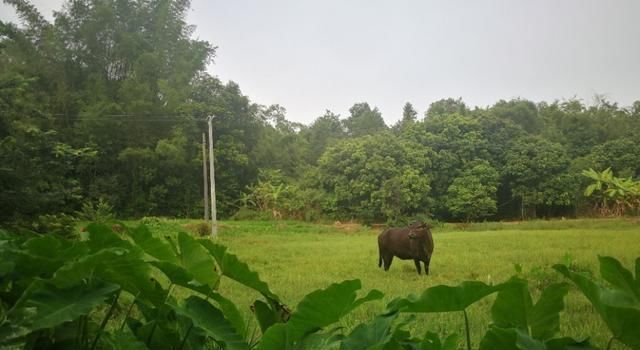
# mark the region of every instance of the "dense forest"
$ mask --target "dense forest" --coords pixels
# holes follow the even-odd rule
[[[488,107],[469,107],[459,97],[427,102],[424,114],[409,103],[397,110],[402,117],[395,125],[386,125],[379,110],[366,102],[356,101],[345,116],[328,111],[309,125],[290,122],[283,107],[253,104],[235,82],[222,82],[205,69],[214,62],[216,46],[193,37],[194,28],[185,22],[190,1],[69,0],[49,22],[27,0],[3,0],[15,7],[22,23],[0,23],[0,221],[25,222],[46,215],[75,214],[85,206],[109,205],[119,217],[167,216],[176,217],[200,217],[203,212],[202,135],[206,130],[206,116],[213,115],[218,216],[222,217],[357,220],[364,222],[394,222],[417,216],[458,221],[589,215],[592,205],[583,193],[590,180],[581,173],[590,168],[600,171],[611,168],[615,176],[638,178],[640,167],[640,101],[624,107],[598,97],[588,104],[578,99],[536,102],[522,98],[499,101]]]

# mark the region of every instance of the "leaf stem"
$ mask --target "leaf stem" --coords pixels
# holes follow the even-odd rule
[[[117,304],[119,297],[121,294],[122,289],[120,289],[116,295],[111,305],[109,310],[105,316],[97,332],[91,347],[91,350],[95,349],[95,348],[100,337],[109,319],[110,319]]]
[[[468,316],[465,308],[463,311],[465,322],[466,337],[467,343],[467,350],[471,350],[471,346],[470,333]]]
[[[191,324],[188,329],[179,348],[179,350],[182,350],[189,336],[194,324],[193,325],[193,321],[191,321]]]
[[[138,296],[140,293],[139,291],[134,297],[134,298],[130,305],[129,306],[124,318],[124,319],[120,327],[120,330],[124,330],[123,329],[126,324],[127,319],[133,307],[134,306]]]
[[[160,308],[164,306],[166,303],[169,297],[171,292],[174,285],[173,283],[170,283],[169,288],[168,286],[167,294],[163,303],[163,304],[158,307],[156,311],[156,318],[146,342],[146,345],[149,346],[149,345],[158,323],[158,315],[160,312]]]

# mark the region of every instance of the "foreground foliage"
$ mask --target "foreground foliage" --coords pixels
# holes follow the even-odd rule
[[[546,287],[534,302],[527,280],[518,275],[495,286],[472,280],[453,286],[437,286],[426,289],[420,294],[392,300],[384,312],[348,331],[333,326],[356,307],[383,298],[381,291],[373,290],[359,297],[360,280],[349,280],[309,293],[292,312],[260,277],[224,247],[206,239],[196,239],[183,232],[171,237],[160,237],[143,226],[117,234],[104,225],[91,224],[82,240],[72,240],[54,235],[0,233],[0,295],[2,299],[0,325],[0,346],[14,346],[28,348],[71,348],[198,349],[206,347],[232,349],[287,349],[320,348],[348,349],[456,349],[460,347],[486,349],[594,349],[587,339],[577,340],[560,336],[560,316],[570,284],[557,282]],[[600,257],[601,274],[606,286],[563,265],[555,265],[555,269],[574,283],[590,301],[611,331],[611,342],[616,341],[640,350],[640,334],[636,331],[640,319],[640,258],[636,260],[635,276],[612,257]],[[467,326],[465,334],[440,334],[419,327],[421,334],[413,334],[406,329],[415,322],[415,313],[458,313]],[[497,294],[491,310],[492,323],[478,344],[471,344],[467,307],[492,294]],[[255,320],[247,319],[240,310],[248,306],[235,304],[219,292],[219,285],[237,281],[236,287],[252,289],[258,297],[251,306]]]

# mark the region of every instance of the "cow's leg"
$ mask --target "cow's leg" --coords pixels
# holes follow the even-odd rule
[[[421,275],[421,264],[420,266],[421,261],[418,259],[414,259],[414,261],[416,268],[418,274]]]
[[[429,273],[429,268],[431,257],[432,256],[428,255],[426,256],[425,265],[425,274],[428,275]]]
[[[387,271],[390,267],[393,259],[393,255],[391,254],[389,254],[384,257],[383,258],[384,266],[384,270]]]

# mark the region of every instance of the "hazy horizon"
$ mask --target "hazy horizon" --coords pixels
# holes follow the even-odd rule
[[[239,1],[231,2],[194,0],[186,22],[198,26],[193,35],[218,47],[214,61],[208,68],[209,73],[225,81],[234,80],[253,102],[265,105],[278,104],[286,108],[288,120],[309,124],[328,109],[345,117],[353,103],[367,102],[381,111],[386,123],[390,125],[401,117],[403,104],[410,101],[421,115],[430,103],[442,98],[461,98],[470,107],[486,107],[501,99],[524,98],[535,102],[579,98],[589,105],[596,94],[627,107],[640,98],[640,24],[634,17],[640,10],[640,3],[629,0],[603,1],[583,0],[550,1],[451,1],[444,3],[408,1],[326,1],[321,3],[305,1]],[[59,8],[62,1],[32,1],[48,19],[52,18],[51,11]],[[13,9],[5,4],[0,6],[0,19],[16,21]]]

